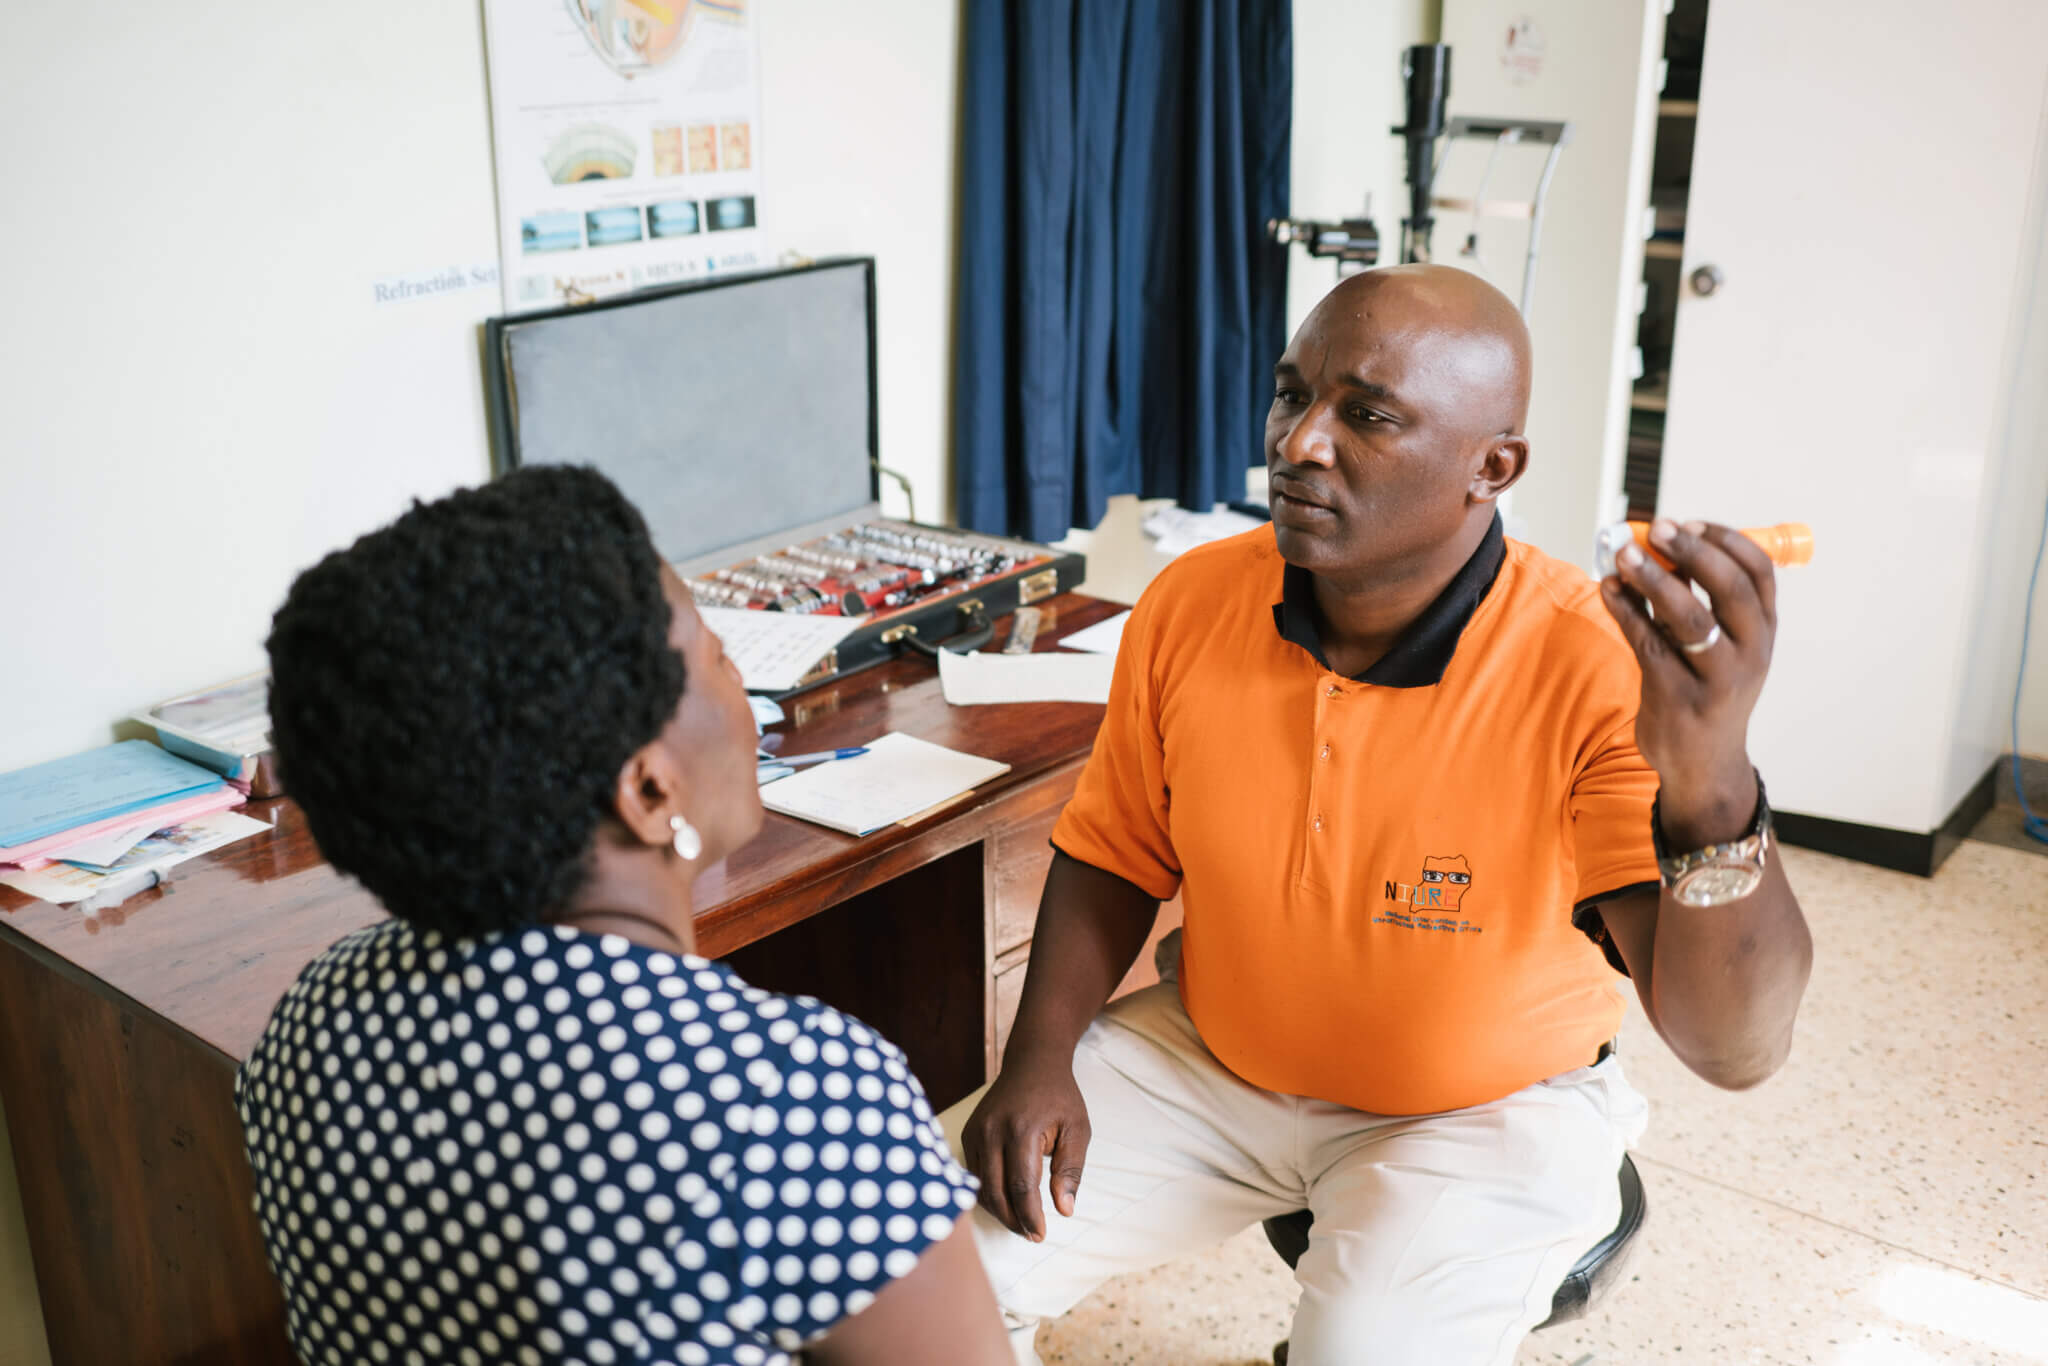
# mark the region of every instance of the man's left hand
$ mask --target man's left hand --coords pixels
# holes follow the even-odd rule
[[[1740,533],[1724,526],[1692,522],[1682,527],[1662,517],[1652,525],[1651,545],[1677,568],[1674,574],[1631,543],[1616,556],[1617,575],[1601,582],[1602,598],[1635,652],[1641,666],[1642,690],[1636,725],[1637,746],[1659,775],[1661,817],[1667,839],[1680,850],[1738,838],[1753,816],[1757,789],[1746,751],[1747,725],[1767,674],[1775,636],[1775,569],[1767,555]],[[1704,589],[1712,605],[1702,604],[1692,590],[1694,582]]]

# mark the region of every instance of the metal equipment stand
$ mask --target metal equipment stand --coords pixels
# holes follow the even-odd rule
[[[1459,252],[1485,273],[1479,250],[1477,219],[1528,220],[1530,228],[1519,306],[1527,317],[1540,240],[1544,204],[1561,148],[1570,140],[1570,122],[1458,116],[1446,120],[1443,109],[1449,93],[1450,49],[1443,44],[1413,46],[1404,53],[1408,122],[1392,131],[1406,139],[1410,213],[1402,222],[1402,262],[1429,262],[1435,208],[1471,213],[1476,221]],[[1279,244],[1303,243],[1312,257],[1335,258],[1340,276],[1377,264],[1382,240],[1372,220],[1369,196],[1362,216],[1334,222],[1286,218],[1268,221],[1268,236]],[[1528,143],[1549,147],[1538,183],[1528,201],[1486,199],[1486,192],[1501,148]],[[1487,141],[1490,151],[1477,189],[1471,198],[1434,196],[1433,185],[1453,146],[1460,141]]]
[[[1428,202],[1433,208],[1470,213],[1476,221],[1460,252],[1483,267],[1478,250],[1477,220],[1487,218],[1529,221],[1530,227],[1519,305],[1524,316],[1528,316],[1535,265],[1538,257],[1544,204],[1561,148],[1570,140],[1570,122],[1460,117],[1450,119],[1444,132],[1446,142],[1438,167],[1448,161],[1451,147],[1461,139],[1489,142],[1488,158],[1473,196],[1469,198],[1432,196]],[[1549,149],[1536,187],[1528,200],[1488,200],[1484,196],[1501,148],[1525,143],[1547,145]]]

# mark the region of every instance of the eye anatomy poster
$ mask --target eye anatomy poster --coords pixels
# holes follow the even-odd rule
[[[485,0],[485,18],[499,207],[503,298],[507,311],[527,311],[767,264],[757,198],[760,158],[758,47],[750,0]]]

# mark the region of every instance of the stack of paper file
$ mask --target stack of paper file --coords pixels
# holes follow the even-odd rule
[[[0,775],[0,863],[34,868],[63,857],[68,848],[93,841],[92,853],[106,854],[105,838],[138,831],[129,848],[150,834],[195,817],[241,805],[245,795],[218,775],[147,742],[135,739]]]
[[[159,744],[170,753],[222,774],[262,798],[281,794],[274,769],[268,708],[269,675],[259,672],[215,687],[159,702],[134,716],[156,729]]]
[[[175,865],[271,827],[237,811],[220,811],[184,820],[136,839],[132,830],[58,850],[62,860],[31,869],[0,865],[0,883],[56,904],[82,903],[87,913],[160,883]]]

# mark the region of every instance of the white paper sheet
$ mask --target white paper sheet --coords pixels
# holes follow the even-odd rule
[[[958,796],[1009,770],[1009,765],[952,750],[893,731],[867,745],[868,753],[857,758],[825,762],[760,788],[762,802],[768,809],[858,836],[906,819]]]
[[[1129,610],[1057,640],[1055,643],[1059,648],[1112,655],[1117,653],[1125,626],[1131,615]]]
[[[155,832],[109,864],[96,870],[111,873],[144,869],[164,869],[271,828],[269,823],[236,811],[225,811],[198,817]]]
[[[52,860],[77,862],[94,865],[108,865],[123,856],[155,831],[156,825],[146,823],[138,826],[112,831],[71,845],[51,849],[37,857]]]
[[[0,871],[0,883],[46,902],[62,905],[85,901],[104,892],[121,897],[154,885],[159,875],[156,870],[110,875],[95,873],[63,863],[52,863],[32,870],[9,867]]]
[[[957,654],[941,652],[939,672],[946,701],[954,705],[1060,701],[1106,703],[1115,661],[1113,655],[1094,653],[1040,653],[1020,655],[993,653]]]
[[[1176,556],[1200,545],[1270,525],[1256,518],[1221,507],[1206,513],[1196,513],[1177,506],[1168,506],[1148,514],[1142,525],[1145,534],[1153,539],[1157,550],[1167,555]]]
[[[746,689],[758,691],[780,691],[795,687],[839,641],[863,624],[866,619],[700,606],[697,610],[707,626],[718,636],[739,671]]]

